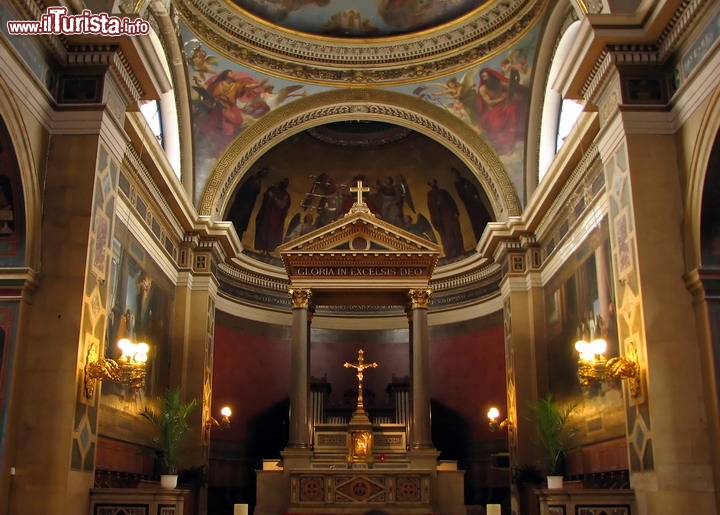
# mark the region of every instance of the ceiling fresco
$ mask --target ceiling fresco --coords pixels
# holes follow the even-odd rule
[[[396,86],[388,89],[412,96],[447,110],[479,132],[496,152],[506,169],[519,196],[523,196],[523,170],[524,140],[530,96],[529,82],[532,74],[538,29],[536,28],[507,50],[458,74],[432,80]],[[185,55],[192,88],[191,94],[195,144],[196,200],[200,196],[211,172],[232,141],[254,122],[280,106],[299,98],[334,89],[313,84],[294,82],[264,74],[234,62],[215,50],[185,28],[183,30]]]
[[[475,0],[378,0],[360,3],[354,0],[231,0],[234,4],[269,23],[278,25],[291,30],[321,36],[346,37],[380,37],[398,35],[431,28],[451,21],[476,9],[486,2]]]

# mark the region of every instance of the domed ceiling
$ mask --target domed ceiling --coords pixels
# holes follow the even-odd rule
[[[485,2],[473,2],[469,0],[377,0],[360,7],[351,0],[289,0],[280,2],[272,0],[182,0],[175,3],[185,23],[200,40],[210,43],[229,58],[282,78],[326,85],[345,86],[349,84],[373,85],[406,83],[454,73],[491,58],[515,43],[539,22],[548,0],[493,0]],[[360,28],[327,34],[337,17],[346,19],[337,22],[338,26],[358,24]]]
[[[436,27],[454,20],[479,8],[485,2],[474,0],[460,0],[436,2],[424,0],[376,0],[372,2],[358,2],[354,0],[292,0],[279,2],[264,0],[234,0],[235,4],[250,13],[271,24],[275,24],[294,31],[312,35],[355,38],[360,37],[367,38],[400,35]]]

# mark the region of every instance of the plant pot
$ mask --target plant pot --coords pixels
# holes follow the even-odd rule
[[[162,489],[174,489],[177,487],[178,475],[173,473],[172,475],[168,474],[169,475],[160,475],[160,485]]]
[[[552,476],[548,475],[547,478],[548,489],[562,489],[563,487],[563,476]]]

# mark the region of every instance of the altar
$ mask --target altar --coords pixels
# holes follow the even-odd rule
[[[257,474],[256,515],[305,514],[316,515],[386,513],[401,515],[464,514],[464,474],[454,462],[442,462],[431,440],[427,309],[431,295],[430,280],[440,253],[438,245],[374,217],[362,199],[362,193],[368,191],[359,181],[357,188],[357,201],[345,217],[280,246],[279,250],[291,284],[289,292],[292,304],[291,381],[289,439],[281,460],[267,460]],[[369,413],[365,410],[363,379],[378,363],[366,363],[363,349],[358,349],[357,361],[337,365],[354,371],[357,377],[357,401],[349,418],[341,413],[331,413],[324,404],[327,386],[309,376],[309,337],[314,307],[320,305],[380,305],[403,306],[408,317],[409,377],[388,386],[391,401],[390,408],[380,413]]]

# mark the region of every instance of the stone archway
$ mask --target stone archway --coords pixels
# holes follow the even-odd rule
[[[521,214],[521,206],[519,198],[510,178],[498,157],[479,133],[445,110],[416,98],[401,93],[360,89],[342,89],[300,99],[274,110],[248,128],[231,144],[210,175],[201,195],[198,207],[198,214],[215,218],[222,216],[233,192],[245,173],[261,155],[284,139],[311,127],[326,123],[350,119],[357,120],[379,120],[407,127],[423,134],[441,143],[461,159],[473,173],[487,194],[498,220]]]

